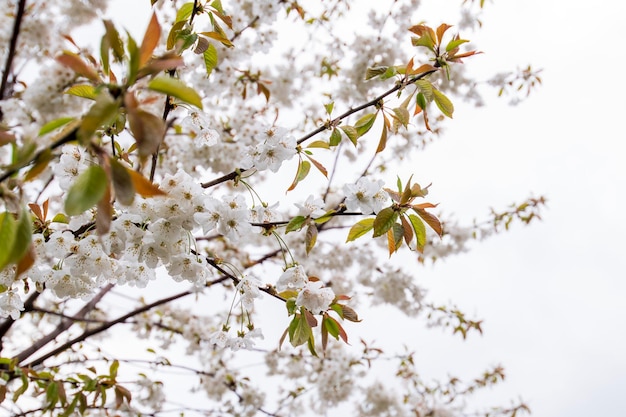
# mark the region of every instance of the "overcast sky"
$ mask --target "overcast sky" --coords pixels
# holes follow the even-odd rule
[[[506,383],[478,398],[487,405],[504,404],[520,396],[529,404],[535,417],[623,417],[626,413],[626,255],[624,211],[626,204],[626,145],[622,127],[626,112],[624,84],[619,63],[624,62],[623,29],[626,6],[618,1],[552,0],[495,0],[486,4],[483,30],[471,36],[473,43],[486,54],[471,59],[472,72],[488,74],[529,64],[542,69],[543,86],[521,104],[511,108],[496,100],[480,110],[456,104],[454,120],[448,123],[444,139],[432,145],[414,162],[431,176],[433,195],[447,211],[466,221],[487,216],[489,206],[500,208],[531,195],[548,197],[548,209],[543,212],[543,221],[491,238],[468,253],[421,271],[432,300],[453,302],[466,311],[484,319],[484,336],[463,341],[437,331],[408,331],[397,338],[393,333],[378,335],[389,344],[408,343],[421,354],[423,374],[445,376],[451,369],[463,376],[473,376],[491,364],[501,363],[508,370]],[[386,325],[364,312],[369,328],[385,329]],[[444,12],[424,17],[431,25],[446,20]]]

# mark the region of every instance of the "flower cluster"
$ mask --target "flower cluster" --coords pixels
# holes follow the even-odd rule
[[[299,265],[295,265],[285,271],[279,278],[276,285],[276,289],[279,293],[286,291],[295,291],[299,294],[296,299],[296,305],[303,307],[315,314],[320,314],[328,310],[335,297],[333,290],[327,287],[323,287],[323,282],[316,280],[310,280],[303,267]]]
[[[296,140],[293,136],[289,135],[286,129],[278,127],[266,128],[261,134],[254,137],[258,144],[250,148],[242,164],[243,168],[248,169],[254,166],[257,170],[262,171],[268,169],[273,172],[277,172],[283,162],[292,158],[297,152],[296,148],[297,144]]]
[[[362,176],[355,184],[348,184],[344,185],[343,190],[346,196],[345,205],[349,211],[359,211],[365,214],[378,213],[384,206],[388,198],[388,194],[382,189],[384,182],[380,180],[374,181]]]

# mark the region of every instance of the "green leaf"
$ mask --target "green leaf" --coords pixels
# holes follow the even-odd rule
[[[319,141],[314,141],[307,145],[306,147],[307,149],[312,148],[317,148],[330,149],[330,146],[328,142],[321,140],[317,140]]]
[[[190,18],[193,11],[194,3],[190,2],[191,3],[187,3],[183,4],[177,12],[176,17],[175,23],[188,20]]]
[[[416,95],[416,103],[422,110],[426,109],[427,103],[426,99],[423,93],[422,94],[421,92]]]
[[[420,93],[422,93],[427,102],[428,102],[432,101],[433,97],[433,92],[434,88],[432,84],[429,80],[425,79],[421,79],[414,82],[417,87]],[[421,108],[425,108],[425,105],[424,107]]]
[[[309,161],[300,160],[298,167],[298,172],[297,170],[296,176],[287,191],[290,191],[294,189],[297,185],[300,182],[306,178],[310,170],[311,165]]]
[[[383,209],[377,214],[373,224],[374,232],[373,237],[381,236],[387,232],[394,224],[398,217],[398,212],[391,207],[388,207]]]
[[[387,68],[387,70],[380,76],[381,80],[385,80],[393,77],[398,74],[398,68],[394,66]]]
[[[454,107],[451,101],[440,91],[433,88],[434,100],[437,106],[444,115],[451,118],[454,111]]]
[[[325,213],[321,216],[314,219],[314,222],[317,224],[323,224],[327,222],[333,218],[336,211],[334,210],[329,210],[329,211]]]
[[[384,66],[380,66],[378,67],[371,67],[366,69],[365,78],[365,80],[369,80],[376,77],[383,75],[388,69],[389,67]]]
[[[128,84],[131,85],[135,82],[139,70],[140,62],[140,53],[139,48],[136,42],[127,31],[127,49],[129,54],[128,75]]]
[[[16,237],[17,223],[13,216],[13,214],[5,211],[6,212],[0,213],[0,271],[10,264],[10,259],[13,243]]]
[[[83,98],[94,100],[98,97],[98,92],[97,88],[91,85],[74,85],[67,89],[64,94],[72,95]]]
[[[377,113],[370,113],[372,114],[367,114],[363,116],[356,122],[354,127],[356,128],[358,136],[362,136],[369,131],[375,122]]]
[[[334,102],[330,102],[330,103],[324,105],[326,111],[329,116],[330,116],[333,110],[334,106]]]
[[[348,234],[346,242],[353,241],[369,232],[369,231],[373,229],[375,220],[374,218],[367,218],[358,222],[352,226]]]
[[[74,120],[76,118],[70,117],[62,117],[64,118],[59,118],[51,121],[43,125],[39,131],[38,136],[42,136],[55,130],[61,127]]]
[[[393,109],[394,114],[399,122],[401,124],[406,128],[409,122],[410,116],[410,115],[407,109],[402,107],[398,107]]]
[[[120,105],[120,103],[116,100],[104,89],[96,98],[95,102],[84,117],[77,132],[77,136],[81,141],[86,142],[90,140],[97,130],[102,128],[107,127],[116,121]]]
[[[104,74],[109,75],[109,53],[111,48],[109,38],[107,34],[105,33],[101,40],[100,48],[100,52],[102,67]]]
[[[313,248],[315,246],[318,234],[318,229],[316,224],[314,223],[310,223],[307,228],[305,236],[305,246],[306,254],[308,255]]]
[[[296,314],[292,320],[289,326],[289,335],[290,343],[295,347],[305,344],[309,339],[312,335],[312,330],[308,323],[301,314]]]
[[[185,21],[180,21],[173,24],[168,34],[168,38],[166,44],[166,46],[167,50],[171,50],[175,45],[177,37],[179,33],[184,27],[186,23]]]
[[[70,216],[80,214],[97,204],[100,199],[104,196],[107,186],[107,177],[103,168],[98,165],[92,165],[79,175],[68,191],[65,203],[65,212]]]
[[[300,230],[307,219],[306,217],[302,216],[297,216],[292,219],[291,219],[287,225],[285,230],[285,234],[286,234],[293,231]]]
[[[207,74],[208,77],[214,68],[218,65],[218,54],[217,50],[213,44],[209,44],[208,48],[203,53],[203,57]]]
[[[446,46],[446,52],[450,52],[452,50],[465,43],[469,42],[468,40],[460,39],[452,39]]]
[[[359,136],[356,128],[352,126],[343,126],[339,128],[346,134],[346,135],[355,146],[357,145],[357,140]]]
[[[32,240],[32,227],[31,218],[27,210],[23,209],[16,222],[16,228],[11,251],[8,258],[9,263],[18,263],[23,258],[31,244]]]
[[[342,139],[342,135],[341,134],[337,128],[333,128],[329,141],[330,146],[338,146]]]
[[[108,46],[113,50],[113,54],[117,62],[123,61],[124,57],[124,51],[123,44],[118,32],[111,20],[104,20],[103,22],[105,26],[107,41],[108,39]]]
[[[187,103],[191,104],[201,109],[202,109],[202,101],[200,96],[193,88],[189,87],[181,80],[167,76],[157,76],[148,83],[148,89],[169,95]]]
[[[124,205],[130,205],[134,201],[135,191],[131,176],[126,168],[114,158],[110,157],[109,159],[111,168],[112,183],[115,191],[115,196],[117,201]]]
[[[424,224],[422,220],[417,216],[411,213],[408,217],[415,233],[417,244],[417,250],[421,252],[426,244],[426,229]]]

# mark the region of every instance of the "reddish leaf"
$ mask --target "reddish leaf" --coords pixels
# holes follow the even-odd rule
[[[144,197],[152,197],[157,196],[166,195],[166,193],[160,189],[146,178],[139,173],[133,170],[126,170],[130,175],[135,191],[140,195]]]
[[[413,207],[414,211],[436,232],[439,236],[443,236],[443,231],[442,226],[438,218],[432,214],[427,212],[423,209],[415,207]]]
[[[65,66],[71,69],[79,75],[83,76],[88,79],[95,83],[101,83],[101,80],[97,72],[94,68],[90,66],[78,55],[74,53],[67,51],[63,51],[63,53],[55,58],[56,61]]]
[[[147,28],[141,45],[139,51],[139,67],[143,67],[150,59],[154,50],[158,44],[160,40],[161,34],[161,29],[155,12],[152,16]]]

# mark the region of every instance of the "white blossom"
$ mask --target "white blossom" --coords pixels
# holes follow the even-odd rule
[[[372,181],[365,177],[361,177],[356,184],[348,184],[344,185],[343,190],[346,196],[345,205],[349,211],[359,211],[365,214],[378,213],[383,207],[388,198],[387,193],[382,189],[384,182],[380,180]]]
[[[324,201],[320,198],[316,198],[312,195],[309,195],[303,204],[294,203],[299,210],[297,215],[307,217],[309,216],[316,217],[322,216],[325,213],[324,208]]]
[[[298,290],[302,289],[306,285],[308,281],[308,277],[304,269],[301,265],[296,265],[286,269],[283,273],[279,278],[276,284],[276,289],[279,293],[290,290]]]
[[[219,138],[219,133],[210,127],[211,121],[205,113],[194,111],[184,118],[181,124],[183,128],[190,132],[195,146],[199,148],[205,146],[212,146],[216,144]]]
[[[20,316],[20,312],[24,309],[24,305],[22,300],[19,294],[13,290],[8,290],[0,294],[0,318],[6,318],[10,316],[13,320],[17,320]]]
[[[332,289],[327,287],[323,287],[323,283],[320,281],[309,281],[299,293],[296,301],[296,305],[304,307],[311,312],[315,314],[320,314],[328,309],[335,297],[335,295]]]

